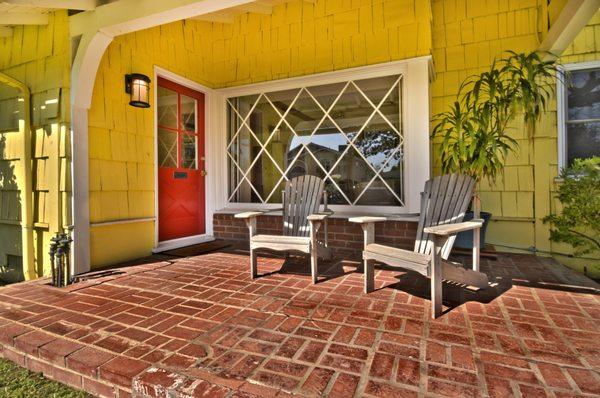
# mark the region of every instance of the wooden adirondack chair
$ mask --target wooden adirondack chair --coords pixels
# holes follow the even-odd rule
[[[249,229],[250,239],[250,264],[251,278],[255,278],[257,274],[257,249],[267,249],[288,252],[299,252],[310,254],[312,282],[316,284],[318,273],[318,257],[329,259],[331,255],[327,240],[327,219],[332,213],[327,210],[327,196],[324,190],[324,181],[316,176],[307,175],[294,178],[286,182],[282,200],[283,208],[266,211],[258,211],[236,214],[235,218],[244,219]],[[256,222],[257,217],[270,211],[283,211],[283,235],[257,235]],[[324,226],[325,238],[323,243],[317,239],[317,234],[322,224]],[[322,198],[324,202],[324,212],[318,212]]]
[[[479,271],[480,244],[479,237],[483,220],[462,221],[473,193],[475,182],[472,178],[464,175],[451,174],[436,177],[426,182],[424,191],[421,195],[421,209],[416,240],[413,252],[374,243],[374,226],[376,222],[385,221],[386,217],[362,217],[350,218],[351,222],[360,223],[364,232],[364,284],[365,294],[374,290],[374,260],[391,266],[411,269],[431,278],[432,317],[435,318],[442,314],[442,278],[478,288],[488,288],[488,277]],[[452,248],[456,233],[473,229],[473,270],[468,270],[446,261]]]

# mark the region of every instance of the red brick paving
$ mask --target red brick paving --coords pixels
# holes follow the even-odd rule
[[[483,269],[498,286],[477,293],[444,284],[445,314],[437,320],[430,320],[429,281],[415,274],[380,269],[376,276],[378,290],[366,296],[362,292],[362,276],[349,263],[323,266],[323,279],[316,285],[311,285],[306,263],[261,258],[259,271],[267,275],[250,281],[247,255],[218,253],[193,258],[170,260],[158,256],[140,265],[131,265],[63,289],[51,288],[39,280],[0,288],[0,355],[50,377],[100,396],[137,397],[193,396],[220,397],[317,396],[341,397],[362,396],[589,396],[600,395],[600,301],[596,284],[565,269],[550,260],[522,255],[501,255],[497,261],[484,260]]]

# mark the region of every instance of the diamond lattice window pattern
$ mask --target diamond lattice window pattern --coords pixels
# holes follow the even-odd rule
[[[303,174],[316,175],[325,179],[330,204],[373,206],[404,206],[403,167],[403,143],[401,95],[402,76],[389,76],[299,88],[291,90],[268,92],[227,99],[228,115],[229,201],[237,203],[280,203],[285,181]]]

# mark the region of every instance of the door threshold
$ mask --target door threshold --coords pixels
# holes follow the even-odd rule
[[[152,253],[159,253],[192,245],[202,243],[214,241],[216,239],[211,235],[204,234],[202,235],[198,235],[165,241],[159,242],[157,247],[152,250]]]

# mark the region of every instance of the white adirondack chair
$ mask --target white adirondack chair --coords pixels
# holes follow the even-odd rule
[[[421,209],[416,240],[413,251],[381,245],[374,242],[374,226],[376,222],[386,221],[385,217],[353,217],[349,221],[361,224],[364,234],[364,284],[365,294],[374,290],[374,261],[397,267],[413,270],[431,278],[432,317],[435,318],[442,314],[442,278],[478,288],[485,288],[489,286],[487,276],[479,271],[480,244],[479,237],[483,220],[477,220],[462,222],[473,192],[475,181],[470,177],[462,175],[453,174],[436,177],[426,182],[424,192],[421,193]],[[473,270],[468,270],[447,261],[455,239],[456,233],[473,229]]]
[[[316,176],[306,175],[293,178],[285,183],[282,200],[283,208],[266,211],[255,211],[236,214],[235,218],[244,219],[249,229],[250,241],[250,263],[251,279],[257,277],[257,249],[267,249],[288,252],[299,252],[310,254],[312,282],[316,284],[318,275],[318,257],[329,259],[331,255],[327,240],[327,217],[333,213],[327,210],[327,196],[324,190],[324,181]],[[283,210],[283,228],[282,235],[271,235],[257,234],[256,221],[257,217],[268,212]],[[317,233],[323,224],[325,238],[323,242],[317,240]],[[322,197],[324,204],[324,212],[319,212]]]

